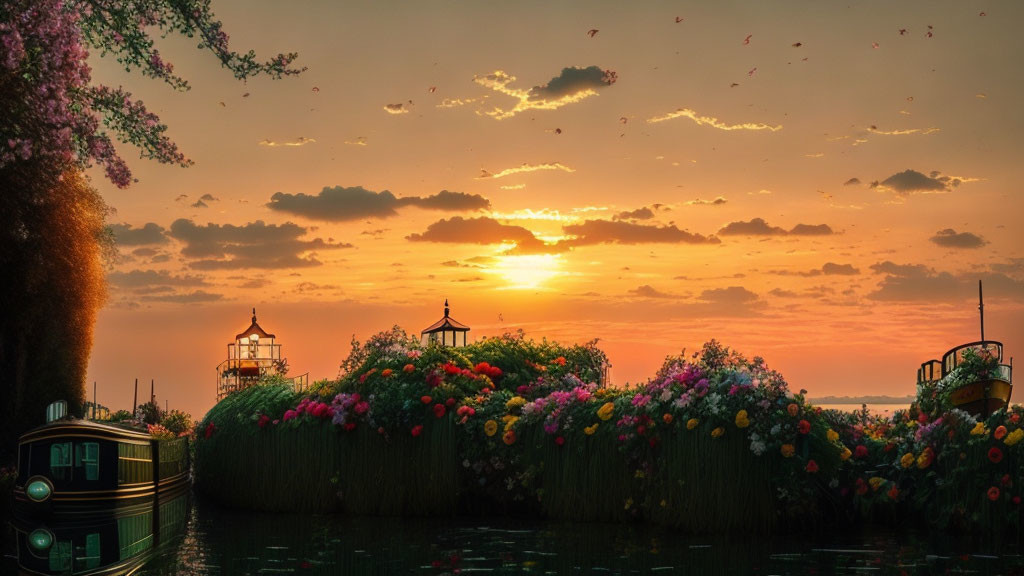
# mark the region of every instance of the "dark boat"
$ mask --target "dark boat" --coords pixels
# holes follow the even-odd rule
[[[1003,346],[1001,342],[985,340],[984,325],[982,287],[979,280],[979,309],[981,316],[981,340],[957,346],[944,354],[941,360],[930,360],[922,364],[918,371],[918,388],[932,390],[936,395],[941,389],[948,400],[949,407],[963,410],[975,416],[986,418],[993,413],[1008,406],[1012,391],[1012,361],[1004,363]]]
[[[94,575],[117,576],[134,574],[164,546],[171,545],[186,529],[189,512],[189,491],[186,485],[135,502],[129,506],[99,506],[87,514],[44,520],[33,516],[16,518],[14,522],[17,544],[17,562],[22,575]]]
[[[18,473],[14,491],[16,508],[25,513],[45,513],[64,514],[87,513],[98,507],[126,507],[166,491],[190,484],[188,437],[167,439],[157,438],[142,430],[72,418],[63,417],[63,402],[48,407],[48,423],[24,434],[19,440],[18,455]]]

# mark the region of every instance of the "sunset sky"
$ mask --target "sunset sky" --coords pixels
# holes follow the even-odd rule
[[[239,83],[191,39],[160,39],[160,52],[193,86],[187,93],[125,71],[94,54],[94,80],[128,88],[171,127],[169,133],[195,164],[186,169],[141,160],[134,149],[122,147],[139,182],[119,191],[94,170],[91,178],[111,206],[121,259],[109,271],[109,296],[97,324],[88,380],[99,382],[99,403],[130,408],[132,380],[156,380],[158,398],[200,417],[214,402],[215,369],[233,336],[247,327],[254,305],[263,328],[276,334],[295,374],[334,378],[353,336],[361,340],[396,323],[415,334],[441,316],[443,300],[450,299],[454,318],[472,327],[471,339],[515,329],[569,343],[601,338],[616,384],[643,381],[671,354],[713,338],[766,361],[811,395],[913,394],[916,367],[955,345],[978,339],[977,280],[985,280],[987,337],[1003,341],[1008,355],[1024,355],[1024,210],[1022,157],[1024,2],[628,2],[286,2],[217,0],[212,4],[237,50],[254,49],[261,57],[297,50],[304,75]]]

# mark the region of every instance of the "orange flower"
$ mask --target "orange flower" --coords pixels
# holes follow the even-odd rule
[[[796,417],[799,411],[799,406],[795,403],[791,403],[787,406],[787,410],[790,416],[795,417]]]
[[[898,487],[894,484],[887,493],[888,497],[893,500],[897,499],[900,493]]]
[[[565,366],[566,364],[566,360],[564,356],[560,356],[555,359],[554,359],[553,363],[557,364],[560,366]]]
[[[996,440],[1000,440],[1004,438],[1007,434],[1007,430],[1005,426],[1000,425],[994,431],[993,435]]]
[[[393,373],[393,369],[387,368],[382,371],[381,375],[386,378],[386,377],[390,377]]]
[[[516,436],[514,430],[509,429],[505,432],[502,437],[503,441],[506,445],[510,445],[514,444],[516,440]]]
[[[791,444],[783,444],[780,449],[780,452],[784,458],[792,458],[795,454],[795,446]]]
[[[665,413],[663,416],[663,420],[665,424],[671,424],[673,420],[673,415],[669,413]]]
[[[403,368],[403,372],[407,373],[411,373],[415,370],[415,366],[413,364],[409,363],[410,364],[406,364]]]

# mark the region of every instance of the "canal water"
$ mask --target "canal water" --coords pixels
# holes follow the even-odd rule
[[[436,519],[366,518],[324,515],[276,515],[223,510],[207,503],[191,502],[182,520],[153,522],[164,531],[147,550],[145,538],[114,535],[112,541],[121,543],[121,562],[128,549],[139,554],[139,576],[221,576],[275,574],[315,575],[324,574],[384,575],[397,574],[501,574],[800,575],[859,574],[925,575],[951,574],[1024,575],[1024,561],[1017,550],[986,551],[983,546],[965,549],[950,541],[930,541],[924,532],[912,531],[834,534],[823,530],[800,538],[694,537],[644,525],[568,524],[500,518]],[[75,555],[87,556],[85,539],[49,526],[55,536],[49,551],[41,550],[35,569],[44,574],[78,574],[90,566]],[[33,528],[5,523],[2,532],[4,543],[0,574],[18,574],[22,541]],[[63,537],[69,539],[64,551],[75,557],[63,563],[53,559]]]

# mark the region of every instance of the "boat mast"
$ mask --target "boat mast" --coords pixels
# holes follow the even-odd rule
[[[982,288],[982,282],[983,281],[979,280],[979,309],[981,325],[981,341],[985,341],[984,328],[984,310]]]

